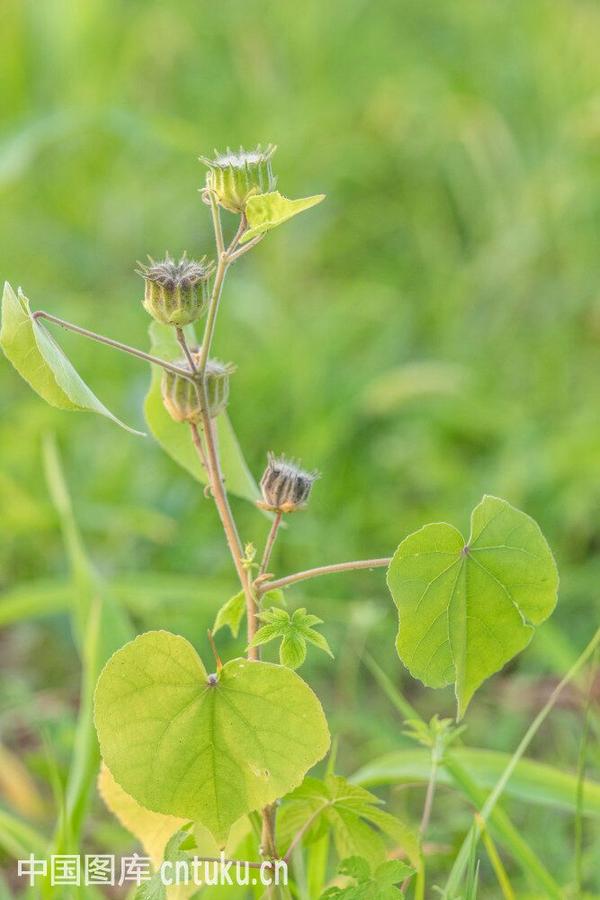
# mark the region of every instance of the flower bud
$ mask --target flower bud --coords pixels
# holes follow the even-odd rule
[[[288,461],[282,456],[277,458],[273,453],[269,453],[267,466],[261,480],[260,485],[264,502],[258,502],[260,507],[277,512],[289,513],[299,510],[306,505],[314,482],[319,476],[318,471],[308,472],[303,470],[292,461]]]
[[[277,147],[269,144],[263,152],[259,144],[255,150],[246,151],[241,147],[237,153],[228,149],[224,154],[216,151],[213,159],[203,157],[199,158],[209,169],[206,180],[207,188],[214,192],[220,205],[224,208],[235,213],[243,212],[246,202],[251,195],[275,191],[276,182],[271,165],[271,158]]]
[[[163,261],[156,262],[149,256],[150,266],[138,263],[139,268],[135,271],[145,279],[145,294],[143,302],[144,307],[153,318],[162,324],[180,327],[193,323],[206,311],[209,293],[209,280],[213,270],[213,265],[206,262],[206,256],[198,261],[188,260],[185,253],[177,263],[167,254]]]
[[[199,377],[193,380],[164,369],[162,377],[161,390],[164,405],[173,419],[178,422],[198,423],[201,419],[202,407],[201,383]],[[206,387],[208,414],[212,419],[225,409],[229,396],[229,377],[235,370],[235,366],[210,358],[206,365],[204,380]],[[191,373],[190,365],[186,359],[181,359],[174,364]],[[191,353],[194,363],[199,363],[200,358],[199,350]]]

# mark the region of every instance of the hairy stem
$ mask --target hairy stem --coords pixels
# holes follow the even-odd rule
[[[191,371],[195,375],[197,371],[195,363],[190,349],[187,343],[183,329],[180,327],[176,327],[176,336],[179,344],[182,349]]]
[[[245,244],[230,255],[230,262],[234,262],[261,242],[265,235],[261,234],[250,240]]]
[[[278,511],[275,515],[267,540],[259,570],[259,577],[266,573],[269,565],[272,553],[277,537],[282,518],[282,512]]]
[[[381,568],[389,566],[391,561],[391,557],[362,560],[357,560],[322,566],[292,574],[272,581],[262,583],[259,589],[261,594],[271,590],[288,586],[295,583],[324,575],[356,570]]]
[[[213,190],[207,190],[208,200],[211,210],[212,219],[217,253],[219,259],[225,250],[220,212],[218,201]]]
[[[261,850],[262,854],[267,857],[276,858],[277,854],[275,839],[275,831],[276,803],[263,808],[262,813]]]
[[[60,326],[65,329],[133,356],[159,366],[166,370],[183,377],[190,378],[190,373],[174,364],[120,342],[98,334],[43,311],[39,310],[32,313],[31,317],[33,320],[44,319]]]
[[[197,451],[202,464],[208,475],[209,472],[206,455],[199,430],[195,423],[190,423],[190,428],[192,436],[192,440]],[[209,487],[211,486],[209,482]]]
[[[436,753],[433,753],[430,772],[419,831],[422,838],[425,834],[428,827],[431,815],[439,765],[439,761]]]
[[[204,432],[205,452],[197,428],[192,433],[199,455],[206,467],[209,479],[209,484],[220,518],[230,551],[246,600],[248,644],[252,643],[256,631],[256,599],[249,572],[243,562],[243,547],[230,506],[223,476],[215,428],[213,421],[208,413],[208,401],[205,384],[203,379],[213,339],[221,294],[225,277],[229,263],[229,255],[237,244],[245,228],[245,217],[242,215],[237,232],[228,248],[220,252],[215,281],[210,301],[200,354],[200,358],[195,371],[195,379],[200,398],[202,427]],[[220,227],[220,218],[217,208],[213,215],[213,222],[215,226],[215,238],[218,252],[222,243],[222,233]],[[258,659],[257,648],[249,648],[247,658]],[[182,347],[188,347],[182,330],[177,336]],[[213,209],[214,198],[210,194]]]
[[[244,216],[242,214],[237,232],[228,248],[219,252],[219,256],[208,311],[197,370],[202,378],[205,372],[213,339],[223,286],[226,274],[230,264],[230,254],[235,250],[246,227]],[[219,240],[215,229],[216,243],[219,248]]]

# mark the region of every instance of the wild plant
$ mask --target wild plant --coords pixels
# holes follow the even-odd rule
[[[228,398],[236,383],[235,365],[212,354],[227,272],[279,225],[323,201],[323,194],[291,201],[276,190],[272,146],[202,157],[208,171],[201,197],[211,213],[215,258],[166,257],[137,264],[144,287],[143,306],[152,319],[148,352],[32,308],[23,292],[4,286],[0,343],[7,358],[43,400],[60,409],[95,412],[123,425],[82,380],[44,324],[56,325],[150,363],[153,377],[144,407],[148,429],[165,451],[200,485],[217,510],[240,589],[221,606],[209,636],[214,658],[203,660],[188,640],[167,630],[145,632],[118,649],[109,646],[114,635],[114,611],[94,604],[82,612],[81,633],[94,635],[98,676],[93,716],[103,761],[98,787],[108,807],[139,838],[154,862],[154,875],[137,889],[136,898],[186,897],[199,890],[198,883],[175,889],[163,877],[176,863],[244,861],[252,872],[290,864],[290,885],[232,886],[224,896],[383,898],[426,895],[426,860],[423,850],[440,770],[444,766],[478,810],[448,877],[443,896],[476,896],[476,849],[481,838],[493,857],[490,827],[548,896],[561,896],[556,882],[496,807],[513,771],[565,683],[575,677],[598,643],[597,635],[536,718],[490,794],[483,793],[451,751],[462,739],[463,720],[477,688],[531,642],[536,629],[551,615],[557,600],[558,574],[550,548],[535,521],[503,499],[485,495],[472,512],[468,533],[446,523],[427,524],[378,558],[328,562],[286,575],[275,570],[273,551],[309,504],[319,473],[293,460],[294,446],[265,449],[266,466],[257,484],[249,471],[227,413]],[[329,754],[331,741],[326,717],[318,697],[298,672],[313,649],[333,657],[317,612],[287,606],[297,583],[359,569],[383,569],[398,616],[396,652],[413,677],[432,689],[454,684],[457,706],[456,721],[435,717],[427,724],[396,690],[375,660],[366,658],[373,676],[407,721],[407,734],[429,752],[430,768],[420,824],[408,822],[381,809],[377,796],[336,773],[333,753],[318,776],[307,774]],[[241,535],[229,501],[230,493],[250,501],[269,522],[267,541],[259,553],[255,535]],[[245,622],[246,656],[222,660],[218,644],[224,627],[236,637]],[[69,821],[80,829],[89,777],[79,773]],[[278,664],[261,659],[262,648],[273,641],[278,645]],[[63,830],[60,847],[70,846]]]

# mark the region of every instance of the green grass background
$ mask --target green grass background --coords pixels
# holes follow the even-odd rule
[[[132,269],[147,254],[212,252],[209,216],[198,195],[205,174],[197,156],[228,145],[278,143],[274,166],[282,192],[292,197],[325,191],[327,202],[274,233],[230,273],[215,345],[219,356],[237,362],[230,411],[251,468],[259,478],[268,449],[298,457],[323,473],[308,511],[292,520],[274,559],[279,573],[346,558],[389,554],[406,534],[429,521],[446,520],[466,529],[469,512],[484,492],[501,495],[537,518],[555,550],[563,583],[558,611],[518,662],[483,688],[469,715],[468,742],[510,751],[553,680],[598,624],[600,516],[600,259],[597,248],[600,217],[600,6],[591,0],[413,0],[323,0],[201,3],[190,0],[3,0],[0,64],[0,273],[26,291],[33,305],[139,346],[146,346],[147,317],[141,306],[142,282]],[[215,513],[195,485],[151,442],[121,432],[102,419],[47,409],[5,362],[0,365],[0,589],[64,579],[67,563],[41,464],[41,439],[52,430],[58,437],[78,517],[94,560],[134,610],[139,627],[162,625],[191,635],[206,654],[205,629],[234,582]],[[401,724],[359,664],[364,642],[424,712],[452,714],[452,696],[411,685],[394,658],[395,619],[380,572],[313,582],[289,597],[322,616],[338,661],[311,658],[304,674],[318,686],[340,738],[340,770],[348,773],[370,757],[402,745]],[[42,725],[51,735],[60,765],[68,760],[79,671],[65,616],[16,624],[2,633],[0,739],[17,748],[26,731],[32,767],[45,768],[37,742]],[[100,397],[132,424],[138,424],[149,375],[142,364],[61,333],[61,342]],[[516,806],[514,817],[557,875],[568,881],[572,855],[572,821]],[[533,749],[538,756],[567,769],[575,765],[582,716],[575,699],[557,712]],[[441,847],[434,863],[442,874],[468,820],[469,808],[442,791],[431,834]],[[235,503],[245,540],[263,541],[266,522],[246,504]],[[586,833],[586,868],[593,887],[597,844],[593,826]],[[402,792],[397,804],[417,811],[421,795]]]

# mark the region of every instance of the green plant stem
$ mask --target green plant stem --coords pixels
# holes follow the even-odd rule
[[[176,327],[176,336],[186,358],[192,374],[196,376],[196,366],[190,349],[185,338],[185,333],[181,327]]]
[[[209,484],[238,576],[245,595],[248,618],[248,639],[250,643],[256,633],[256,624],[255,611],[256,604],[248,571],[243,565],[243,548],[225,489],[217,445],[214,424],[207,412],[202,411],[202,422],[206,447],[206,453],[202,454],[202,445],[196,426],[193,427],[194,442],[201,459],[206,466],[209,479]],[[252,659],[257,659],[256,648],[249,648],[248,657]]]
[[[259,244],[265,236],[264,234],[260,234],[255,237],[242,246],[230,255],[230,262],[232,263],[239,259],[239,258]]]
[[[263,808],[262,813],[261,850],[264,855],[273,859],[277,857],[277,853],[275,839],[275,821],[277,808],[275,803]]]
[[[219,259],[225,250],[224,243],[221,219],[220,214],[220,210],[217,198],[214,192],[207,188],[204,195],[208,197],[208,202],[210,206],[216,245],[217,257]]]
[[[437,776],[440,760],[438,748],[433,746],[431,756],[431,765],[424,803],[422,815],[419,828],[419,835],[422,840],[427,830],[431,816],[436,786]],[[412,876],[408,876],[402,884],[401,889],[404,893],[407,889]],[[422,868],[424,869],[424,860]]]
[[[228,255],[234,249],[245,229],[245,219],[242,215],[238,229],[229,247],[220,254],[208,311],[199,360],[194,372],[194,380],[199,394],[201,409],[201,421],[204,437],[204,448],[197,426],[192,425],[192,438],[201,461],[207,471],[211,493],[215,502],[229,548],[246,600],[248,643],[252,641],[256,632],[256,600],[249,573],[243,563],[243,547],[229,502],[222,470],[214,424],[208,412],[208,398],[203,378],[213,340],[222,288],[229,263]],[[215,229],[215,239],[218,251],[222,243],[222,234],[218,209],[212,218]],[[186,356],[192,358],[183,330],[177,329],[177,338]],[[248,659],[258,659],[257,648],[248,648]],[[211,194],[211,209],[214,202]]]
[[[194,445],[195,446],[202,464],[206,472],[208,473],[208,464],[201,436],[198,428],[195,423],[190,423],[190,428]],[[209,489],[210,485],[208,485]]]
[[[242,214],[238,229],[231,243],[227,249],[220,252],[207,314],[207,317],[197,369],[202,380],[205,372],[214,335],[216,324],[225,277],[230,264],[230,256],[237,246],[246,226],[245,218]],[[219,247],[219,242],[215,229],[215,238]]]
[[[210,486],[246,601],[248,659],[255,660],[259,658],[258,648],[251,646],[257,629],[256,609],[257,601],[249,570],[243,563],[243,547],[229,503],[221,466],[216,433],[213,421],[208,412],[208,396],[204,377],[212,345],[225,277],[233,254],[246,228],[246,217],[242,213],[237,231],[228,248],[224,250],[220,211],[213,193],[209,192],[218,260],[198,362],[193,372],[200,396],[201,418],[207,452],[202,453],[202,443],[196,429],[193,437],[201,459],[204,455]],[[262,822],[261,847],[266,856],[276,857],[275,832],[275,805],[265,807],[261,812]],[[279,525],[279,521],[276,528],[271,530],[266,549],[266,561],[267,565]],[[184,332],[180,330],[177,336],[181,346],[187,348]],[[186,356],[193,368],[193,360],[187,351]]]
[[[424,804],[419,830],[421,837],[425,835],[430,821],[436,786],[437,776],[439,765],[439,759],[434,749],[432,756],[431,769]]]
[[[33,320],[44,319],[60,326],[65,329],[107,346],[161,367],[166,370],[183,377],[190,378],[190,372],[183,369],[170,362],[161,359],[138,349],[83,328],[44,311],[39,310],[32,313],[31,317]]]
[[[195,378],[201,395],[201,418],[206,448],[204,456],[211,491],[217,507],[226,538],[246,600],[248,644],[252,642],[257,629],[256,620],[256,599],[249,572],[243,563],[243,547],[227,496],[213,421],[208,413],[208,401],[204,375],[212,344],[224,280],[229,264],[229,255],[236,247],[246,227],[245,217],[242,213],[237,231],[227,250],[222,250],[222,234],[219,211],[214,205],[215,198],[210,194],[216,245],[219,256],[213,289],[211,295]],[[258,659],[257,648],[250,647],[248,651],[248,659]],[[181,340],[187,347],[185,336],[181,333]],[[202,460],[201,447],[201,440],[197,445]]]
[[[577,769],[576,810],[575,819],[575,837],[574,858],[575,880],[575,896],[579,897],[582,893],[583,879],[583,812],[586,760],[590,726],[590,721],[593,699],[593,690],[598,659],[598,649],[596,649],[591,663],[585,708],[584,723],[579,749]]]
[[[263,576],[267,571],[270,561],[272,553],[277,537],[283,514],[280,510],[275,515],[267,540],[259,570],[258,577]]]
[[[325,575],[364,569],[372,569],[386,567],[390,565],[391,557],[363,560],[357,560],[322,566],[299,572],[274,580],[266,582],[261,584],[259,589],[261,593],[279,588],[283,588],[295,583]]]
[[[564,688],[578,673],[596,649],[600,643],[600,627],[594,635],[592,639],[571,668],[552,692],[548,700],[530,725],[503,773],[481,809],[480,818],[474,822],[456,858],[446,884],[445,895],[451,897],[458,891],[468,862],[472,841],[477,841],[481,833],[481,822],[486,823],[492,813],[518,762],[524,754],[532,740],[550,712]]]

